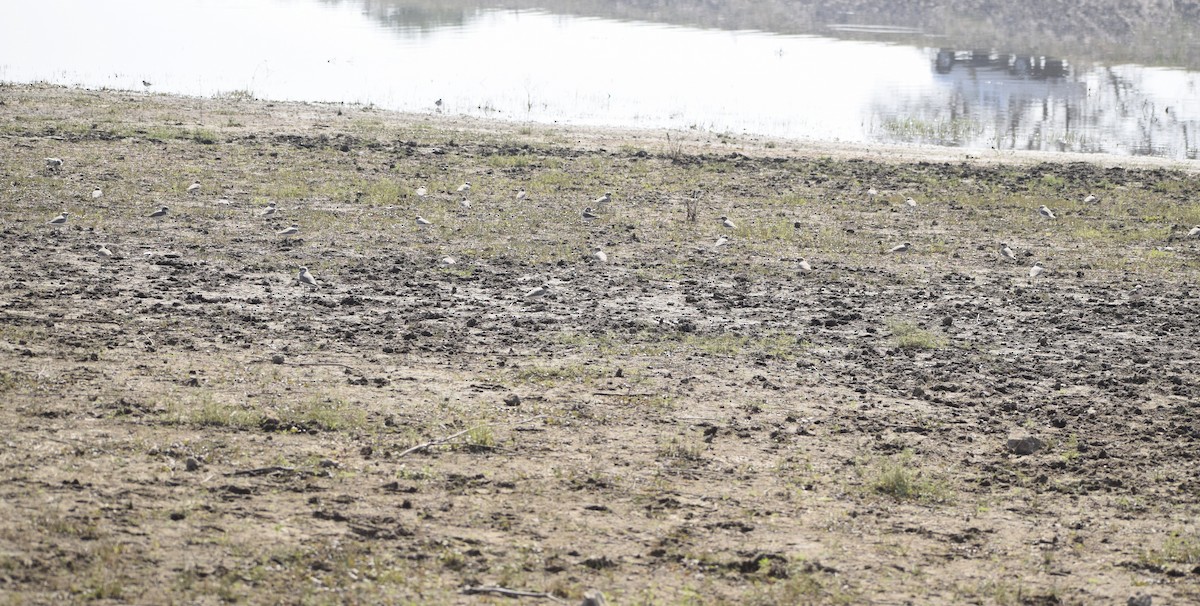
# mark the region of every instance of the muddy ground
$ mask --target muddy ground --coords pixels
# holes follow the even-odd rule
[[[1121,604],[1140,594],[1166,605],[1200,601],[1198,295],[1200,240],[1185,237],[1200,220],[1200,180],[1191,165],[863,147],[848,152],[701,133],[639,133],[480,122],[334,106],[0,85],[0,601],[7,603],[578,603],[586,591],[602,591],[610,604]],[[579,212],[606,190],[613,198],[590,223]],[[295,281],[300,265],[310,268],[319,289]],[[290,240],[274,233],[293,223],[301,233]],[[495,587],[531,594],[506,598]]]

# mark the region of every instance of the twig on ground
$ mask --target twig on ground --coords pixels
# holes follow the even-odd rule
[[[513,598],[532,598],[547,599],[557,603],[565,603],[565,601],[551,594],[543,592],[533,592],[517,590],[496,586],[476,586],[474,587],[464,587],[460,592],[464,594],[476,594],[491,593]]]
[[[398,454],[396,458],[400,458],[419,450],[423,450],[428,448],[446,443],[456,438],[482,426],[483,425],[477,425],[444,437],[435,439],[428,442],[416,445]],[[545,417],[545,414],[540,414],[510,425],[508,427],[517,427]]]

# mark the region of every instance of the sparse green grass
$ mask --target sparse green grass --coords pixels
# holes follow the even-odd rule
[[[891,340],[895,347],[906,349],[926,350],[940,348],[947,344],[946,338],[931,331],[921,328],[913,322],[897,320],[887,322],[887,327],[892,333]]]
[[[1172,532],[1162,543],[1160,547],[1145,549],[1139,556],[1139,562],[1144,565],[1163,568],[1174,565],[1190,568],[1200,564],[1200,535],[1194,532]]]
[[[928,504],[949,502],[953,495],[947,483],[929,470],[921,466],[911,451],[905,450],[895,457],[874,459],[859,467],[858,472],[865,482],[865,486],[870,493],[885,496],[898,501],[916,502]]]

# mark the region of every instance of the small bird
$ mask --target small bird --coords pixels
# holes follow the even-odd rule
[[[277,236],[285,237],[285,238],[297,235],[300,232],[298,224],[293,224],[289,227],[275,232]]]
[[[908,207],[912,209],[916,209],[918,205],[916,201],[911,197],[907,197],[905,202]]]
[[[268,206],[261,211],[261,216],[269,216],[274,215],[277,211],[277,203],[272,201],[268,203]]]
[[[1083,202],[1086,204],[1097,202],[1100,199],[1096,196],[1090,194],[1084,198]]]
[[[432,223],[420,216],[417,216],[415,221],[419,229],[423,229],[428,227],[432,225]]]
[[[419,197],[424,197],[427,195],[428,191],[426,187],[422,186],[423,187],[419,187],[415,190],[415,194]]]
[[[464,198],[465,199],[461,200],[459,204],[461,208],[465,210],[469,210],[471,208],[472,204],[470,201]]]
[[[215,201],[216,206],[217,205],[224,206],[231,206],[233,202],[225,198],[222,198]]]
[[[802,274],[803,273],[808,273],[812,272],[812,265],[804,258],[800,258],[798,266]]]
[[[435,105],[438,111],[440,112],[443,105],[443,99],[440,98],[435,101]]]
[[[1035,263],[1029,270],[1029,276],[1031,279],[1035,279],[1045,271],[1045,269],[1040,261]]]
[[[56,171],[60,169],[63,165],[63,160],[59,158],[45,158],[46,168],[52,171]]]
[[[201,187],[200,181],[196,181],[189,185],[186,189],[187,193],[193,195],[197,193]]]
[[[1041,205],[1039,208],[1039,214],[1043,217],[1050,219],[1056,219],[1056,215],[1045,205]]]
[[[99,256],[106,258],[111,258],[113,255],[112,251],[103,244],[95,244],[96,251]]]
[[[548,291],[550,287],[550,283],[545,283],[540,286],[536,287],[524,294],[524,298],[536,298],[544,296]]]
[[[611,192],[606,192],[605,194],[599,197],[593,201],[593,205],[597,208],[603,208],[611,199]]]
[[[725,245],[729,242],[729,239],[723,236],[719,236],[717,240],[713,246],[713,250],[719,248]]]
[[[69,213],[66,211],[62,211],[59,215],[49,221],[48,220],[48,224],[64,224],[67,220]]]
[[[168,206],[162,206],[159,210],[155,211],[148,216],[150,218],[160,218],[166,216],[168,213]]]
[[[470,182],[466,181],[458,187],[456,191],[460,193],[465,192],[469,192],[472,186]]]
[[[1144,294],[1143,287],[1139,284],[1140,285],[1135,285],[1133,289],[1127,293],[1127,299],[1132,302],[1142,301]]]
[[[592,257],[596,259],[600,263],[607,263],[607,256],[600,247],[595,247]]]
[[[867,195],[872,198],[876,197],[878,195],[878,191],[876,188],[872,187],[867,190]]]
[[[523,188],[521,189],[520,189],[516,195],[516,199],[518,200],[522,200],[526,198],[527,194],[526,190]]]
[[[146,89],[150,88],[152,84],[151,82],[146,80],[142,80],[142,84]]]
[[[1000,245],[1001,252],[1004,257],[1010,260],[1015,260],[1015,254],[1012,250],[1007,243],[1001,242]]]
[[[736,229],[736,225],[726,216],[721,216],[719,219],[721,220],[724,227],[728,229]]]
[[[316,288],[320,288],[317,281],[305,266],[299,266],[300,271],[297,277],[298,280],[302,283],[310,285]]]
[[[103,192],[100,188],[96,188],[91,194],[93,199],[97,199],[103,196]]]
[[[440,264],[444,266],[453,266],[458,262],[452,257],[447,256],[440,260]]]
[[[1190,238],[1200,238],[1200,225],[1197,225],[1189,230],[1187,237]]]
[[[586,207],[582,212],[581,217],[585,223],[589,223],[594,220],[599,216],[594,214],[591,207]]]
[[[901,244],[891,248],[888,253],[903,253],[909,251],[912,245],[908,242],[905,242]]]

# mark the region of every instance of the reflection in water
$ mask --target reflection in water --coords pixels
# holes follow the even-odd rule
[[[931,38],[916,29],[870,23],[849,13],[825,31],[854,39],[666,26],[659,23],[576,17],[537,10],[489,10],[466,0],[236,0],[130,0],[114,5],[77,0],[16,3],[0,23],[0,79],[141,90],[142,79],[155,83],[152,91],[214,96],[232,91],[272,99],[369,103],[395,110],[475,115],[525,121],[681,129],[844,141],[920,142],[969,148],[1099,151],[1195,158],[1200,120],[1200,73],[1138,66],[1096,67],[1078,59],[1028,52],[992,52],[989,45],[929,48]],[[65,39],[89,39],[97,31],[122,31],[133,27],[139,36],[109,37],[80,54],[68,45],[46,45],[39,32],[56,31]],[[636,6],[655,6],[670,14],[697,1],[639,0]],[[583,12],[607,5],[593,0],[571,0]],[[186,33],[173,25],[188,22]]]
[[[1197,139],[1200,111],[1195,95],[1200,84],[1196,73],[1131,66],[1075,69],[1059,58],[978,50],[960,51],[944,48],[937,50],[931,63],[937,89],[926,95],[877,103],[872,110],[886,134],[882,139],[1005,150],[1101,152],[1196,159],[1200,143]]]

